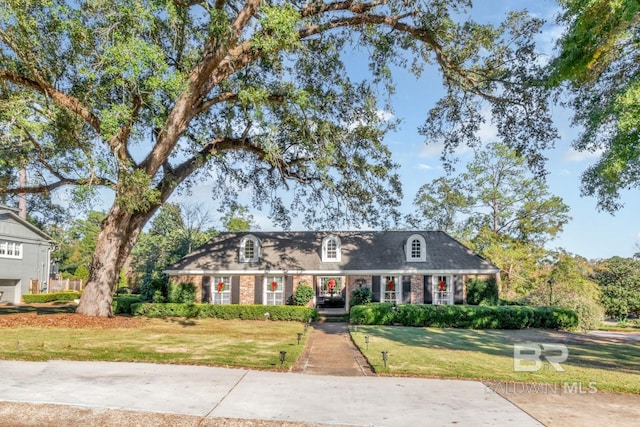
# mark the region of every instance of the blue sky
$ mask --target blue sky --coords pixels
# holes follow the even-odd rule
[[[570,208],[571,221],[566,225],[562,234],[549,244],[548,248],[563,248],[570,252],[592,259],[620,256],[629,257],[640,250],[640,221],[638,217],[640,202],[637,191],[623,192],[624,207],[613,216],[604,212],[598,212],[595,198],[580,197],[580,178],[583,171],[597,159],[597,154],[577,152],[570,147],[579,130],[570,126],[571,112],[557,108],[553,109],[554,120],[561,136],[554,149],[547,152],[548,185],[551,194],[561,197]],[[438,144],[426,144],[416,130],[423,122],[428,110],[437,99],[439,88],[433,86],[433,81],[441,81],[438,75],[425,73],[419,81],[409,75],[398,81],[398,89],[393,101],[395,116],[402,119],[401,131],[388,135],[387,142],[397,163],[401,165],[400,171],[404,190],[403,208],[409,212],[412,208],[412,201],[419,187],[445,174],[439,159],[441,148]],[[551,53],[562,30],[553,21],[558,10],[556,2],[549,0],[526,1],[522,0],[485,0],[475,2],[474,18],[481,22],[502,19],[506,10],[518,10],[524,8],[547,21],[542,34],[537,38],[540,51]],[[489,124],[481,131],[485,142],[494,141],[495,132]],[[460,152],[461,161],[469,160],[471,153]]]
[[[561,136],[554,149],[547,152],[548,185],[551,194],[561,197],[570,208],[569,214],[572,218],[559,236],[548,245],[549,249],[560,248],[590,259],[608,258],[614,256],[629,257],[640,250],[640,222],[638,218],[640,203],[637,192],[628,192],[623,194],[624,207],[613,216],[607,213],[597,211],[595,198],[580,197],[580,177],[583,171],[597,159],[595,154],[577,152],[571,149],[571,143],[579,131],[569,126],[571,113],[556,107],[553,112],[555,121]],[[418,128],[423,122],[428,110],[435,104],[442,90],[439,84],[441,79],[437,71],[426,69],[419,80],[408,74],[396,75],[397,90],[392,99],[395,117],[402,120],[399,131],[387,135],[386,142],[393,154],[393,158],[400,166],[399,170],[404,190],[402,209],[406,214],[413,210],[413,199],[420,186],[446,174],[439,159],[442,146],[435,144],[427,145],[418,132]],[[540,51],[551,53],[556,40],[561,34],[561,28],[554,24],[554,18],[558,10],[556,2],[551,0],[484,0],[476,1],[472,16],[481,22],[502,20],[508,10],[519,10],[524,8],[547,21],[542,34],[537,38]],[[252,211],[254,217],[262,230],[274,230],[266,212]],[[481,131],[485,142],[494,142],[495,131],[489,124]],[[358,72],[366,72],[366,66],[361,63],[350,63],[349,68],[356,78]],[[203,185],[194,192],[207,201],[207,186]],[[471,153],[462,151],[459,156],[463,163],[470,159]],[[351,56],[356,59],[360,53],[353,51]],[[181,199],[187,202],[192,201],[193,197]]]
[[[640,222],[638,218],[640,203],[637,192],[623,193],[624,208],[613,215],[597,211],[595,198],[580,197],[580,177],[583,171],[597,159],[597,154],[577,152],[571,149],[571,144],[579,130],[570,126],[571,113],[556,107],[553,111],[555,122],[561,136],[554,149],[547,152],[548,185],[551,194],[561,197],[570,208],[569,214],[572,218],[559,236],[548,245],[549,249],[560,248],[590,259],[607,258],[614,256],[629,257],[640,250]],[[393,154],[393,158],[400,166],[399,171],[403,185],[404,193],[402,209],[407,213],[413,210],[413,199],[420,186],[446,174],[440,161],[441,146],[437,144],[427,145],[416,129],[423,123],[428,111],[436,102],[442,90],[439,84],[441,76],[434,70],[425,70],[419,80],[408,74],[396,76],[397,91],[392,99],[395,117],[402,120],[400,130],[387,136],[386,141]],[[476,1],[472,16],[480,22],[502,20],[507,11],[527,8],[530,12],[548,21],[538,39],[540,51],[552,53],[554,45],[562,30],[553,22],[558,10],[556,2],[551,0],[484,0]],[[268,218],[258,211],[253,214],[264,231],[272,229]],[[495,141],[495,130],[489,124],[481,131],[485,142]],[[367,71],[363,64],[348,64],[355,77],[358,70]],[[470,159],[471,152],[460,152],[462,162]],[[353,58],[357,57],[359,52],[353,51]]]
[[[557,108],[553,111],[555,120],[561,136],[554,149],[547,152],[548,185],[551,194],[561,197],[570,208],[569,214],[572,218],[560,236],[549,244],[549,248],[563,248],[568,251],[591,259],[606,258],[617,256],[629,257],[639,251],[640,223],[638,216],[640,201],[637,191],[622,194],[625,207],[612,216],[607,213],[597,211],[595,198],[580,197],[580,174],[597,159],[594,154],[574,152],[570,146],[578,131],[569,125],[571,113]],[[438,144],[427,144],[418,133],[418,127],[423,123],[428,111],[436,102],[441,92],[440,77],[435,70],[425,70],[419,80],[408,74],[396,75],[397,91],[392,99],[395,117],[401,119],[401,128],[387,136],[386,141],[393,154],[393,158],[400,166],[399,171],[404,189],[403,210],[406,214],[413,210],[413,200],[419,187],[445,174],[439,159],[441,148]],[[540,51],[551,53],[555,42],[562,30],[553,23],[558,4],[552,0],[484,0],[476,1],[472,16],[480,22],[503,20],[506,10],[517,10],[525,8],[548,22],[538,39]],[[202,202],[214,212],[216,204],[210,197],[211,187],[204,183],[194,189],[191,196],[174,196],[170,201],[186,203]],[[273,226],[267,216],[267,212],[251,211],[261,230],[274,230]],[[366,66],[352,59],[349,68],[357,79],[359,72],[366,72]],[[495,131],[489,124],[481,131],[485,142],[495,141]],[[471,153],[460,151],[461,161],[469,160]],[[353,52],[353,58],[358,58],[358,52]],[[248,199],[242,203],[249,204]]]

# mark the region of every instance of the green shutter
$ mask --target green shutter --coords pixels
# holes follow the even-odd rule
[[[240,277],[238,276],[232,276],[231,279],[231,304],[240,304]]]
[[[372,302],[380,302],[381,300],[381,277],[379,276],[373,276],[372,279]]]
[[[285,287],[284,304],[288,304],[292,303],[293,299],[293,276],[286,276],[285,279]]]
[[[255,293],[254,300],[255,304],[259,305],[263,305],[264,304],[263,295],[263,276],[255,276]]]
[[[433,295],[432,282],[432,276],[424,276],[424,303],[427,304],[432,304],[433,302],[433,298],[432,300]]]
[[[211,277],[207,276],[203,276],[202,281],[201,303],[210,303],[211,299]]]

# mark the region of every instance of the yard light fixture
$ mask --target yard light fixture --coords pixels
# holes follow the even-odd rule
[[[369,336],[367,335],[365,335],[365,339],[366,347],[367,351],[369,348]]]
[[[387,367],[388,351],[382,351],[382,355],[383,363],[385,368]]]
[[[286,351],[280,351],[280,355],[279,358],[281,365],[284,363],[286,355]]]
[[[301,339],[301,338],[303,334],[299,332],[297,334],[297,342],[299,346]]]
[[[309,326],[308,323],[305,323],[304,326],[304,332],[306,333],[308,329]]]

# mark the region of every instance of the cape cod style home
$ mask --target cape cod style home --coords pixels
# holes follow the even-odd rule
[[[308,284],[314,288],[316,294],[315,305],[322,305],[324,301],[342,298],[347,308],[353,288],[366,287],[372,290],[374,301],[402,304],[461,304],[465,302],[467,279],[473,277],[494,277],[500,270],[444,232],[438,231],[357,231],[351,232],[260,232],[222,233],[185,257],[166,272],[174,283],[192,283],[196,286],[197,301],[215,304],[286,304],[299,284]]]
[[[18,215],[18,209],[0,205],[0,302],[20,303],[23,294],[34,293],[46,288],[49,280],[50,262],[50,254],[54,247],[54,241],[46,234]]]

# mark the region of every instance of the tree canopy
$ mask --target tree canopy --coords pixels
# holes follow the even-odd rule
[[[458,175],[439,178],[422,186],[418,191],[414,202],[421,213],[409,221],[446,231],[467,243],[476,251],[500,267],[505,278],[506,290],[513,290],[520,293],[534,285],[532,276],[537,269],[539,260],[545,255],[544,245],[561,231],[570,218],[568,214],[569,208],[560,197],[551,195],[544,180],[531,174],[527,169],[525,161],[516,151],[501,143],[493,143],[476,152],[474,159],[466,165],[466,170]]]
[[[616,1],[602,0],[559,0],[564,9],[559,21],[568,28],[559,42],[560,53],[550,64],[550,83],[567,89],[568,99],[567,103],[574,113],[574,124],[583,129],[573,146],[580,151],[601,152],[599,160],[584,172],[582,178],[582,195],[597,196],[599,208],[613,213],[624,205],[620,195],[621,190],[640,187],[640,72],[640,2],[629,0]]]
[[[593,274],[593,278],[600,286],[602,294],[602,303],[605,308],[608,315],[615,318],[624,319],[630,313],[640,314],[640,261],[626,258],[614,257],[600,263]]]
[[[110,295],[119,272],[143,226],[176,189],[186,190],[204,178],[211,183],[213,196],[222,205],[232,205],[240,191],[250,192],[255,207],[268,207],[273,223],[288,228],[292,216],[300,212],[307,227],[366,224],[373,227],[388,227],[398,216],[396,209],[401,189],[388,148],[383,143],[385,132],[396,124],[379,111],[393,111],[386,93],[393,91],[392,69],[402,66],[419,76],[426,65],[439,69],[446,94],[430,111],[421,130],[427,141],[444,141],[446,154],[462,143],[478,144],[476,132],[485,120],[493,120],[501,137],[534,165],[541,166],[543,151],[556,136],[548,113],[546,92],[533,78],[540,72],[533,38],[542,23],[522,13],[511,13],[500,26],[486,25],[465,18],[471,1],[431,0],[417,3],[400,0],[339,1],[90,0],[71,2],[64,0],[2,0],[0,11],[0,169],[28,168],[30,181],[23,189],[12,179],[0,188],[4,193],[42,193],[72,187],[78,197],[85,197],[104,187],[116,195],[98,238],[90,279],[78,309],[84,314],[111,315]],[[349,50],[358,50],[368,57],[369,75],[355,78],[349,72]],[[285,188],[293,196],[288,204],[280,193]]]

